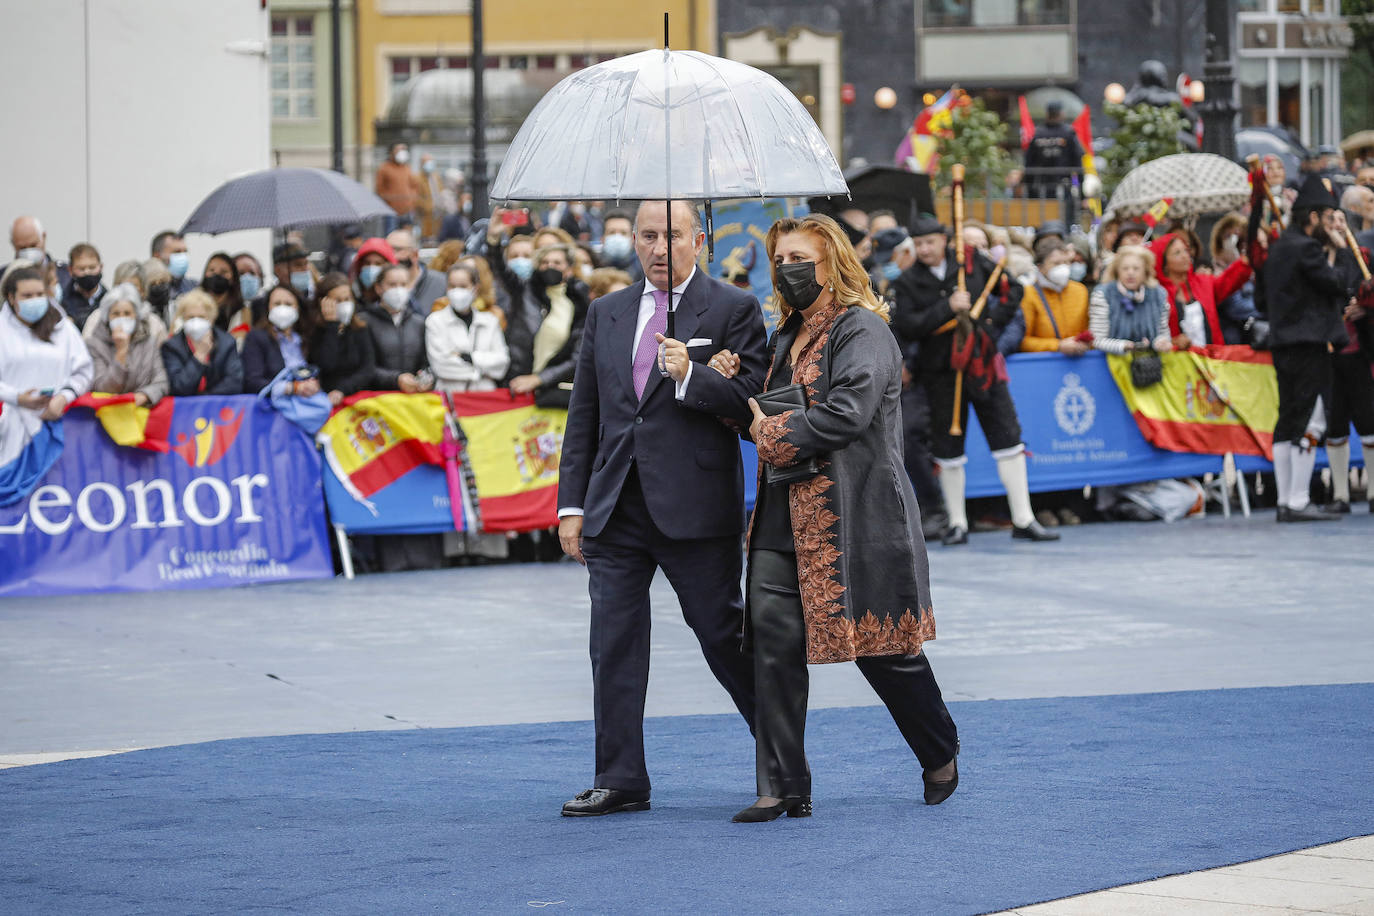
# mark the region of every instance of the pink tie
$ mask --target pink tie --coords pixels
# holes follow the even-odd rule
[[[657,360],[659,345],[654,335],[666,331],[666,318],[668,306],[668,291],[653,289],[652,293],[655,303],[655,310],[646,325],[635,352],[632,376],[637,399],[642,397],[648,380]]]

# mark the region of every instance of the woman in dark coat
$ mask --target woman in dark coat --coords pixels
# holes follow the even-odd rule
[[[271,382],[285,368],[295,369],[307,365],[310,356],[309,345],[314,330],[312,313],[306,310],[297,291],[289,285],[278,285],[269,291],[267,299],[267,313],[245,337],[241,355],[244,372],[244,393],[257,394]],[[310,395],[315,391],[295,392]]]
[[[509,388],[515,394],[533,393],[540,406],[567,408],[589,303],[587,286],[573,275],[571,247],[564,245],[552,245],[538,250],[535,257],[536,269],[524,289],[523,300],[508,318],[506,337],[510,355]]]
[[[329,273],[320,281],[318,305],[314,311],[316,328],[309,342],[311,360],[319,369],[319,378],[322,389],[327,392],[333,405],[338,406],[344,398],[367,388],[373,379],[376,361],[371,335],[354,302],[349,278],[341,273]]]
[[[202,394],[219,395],[243,393],[243,367],[233,336],[212,324],[219,310],[214,299],[203,289],[196,288],[177,298],[172,337],[162,344],[162,353],[171,395],[181,397]]]
[[[807,664],[855,661],[888,709],[922,765],[926,804],[940,804],[957,786],[957,732],[921,646],[935,636],[925,548],[915,496],[904,470],[900,405],[902,357],[887,322],[887,307],[873,295],[866,273],[838,224],[826,216],[775,222],[766,240],[784,320],[775,336],[767,389],[802,384],[810,406],[765,417],[755,401],[751,431],[762,464],[784,469],[816,457],[820,472],[800,482],[770,486],[761,472],[749,543],[747,623],[754,651],[757,699],[756,758],[758,802],[734,817],[747,823],[810,814],[810,779],[803,742],[808,690]]]

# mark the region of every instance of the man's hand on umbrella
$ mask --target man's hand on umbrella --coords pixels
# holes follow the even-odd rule
[[[678,340],[667,338],[661,334],[654,334],[661,347],[661,367],[676,382],[680,383],[686,378],[690,364],[690,360],[686,345]]]

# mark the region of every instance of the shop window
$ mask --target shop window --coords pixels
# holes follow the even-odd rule
[[[1237,76],[1240,93],[1240,114],[1242,126],[1261,126],[1269,124],[1268,109],[1268,64],[1266,59],[1243,58],[1239,61]]]
[[[1279,123],[1289,128],[1296,134],[1301,131],[1301,112],[1302,100],[1300,87],[1301,75],[1301,61],[1293,59],[1281,59],[1277,62],[1278,104],[1278,117]]]

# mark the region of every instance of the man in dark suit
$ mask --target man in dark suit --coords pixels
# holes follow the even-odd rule
[[[737,438],[721,420],[731,419],[747,425],[752,415],[746,400],[763,388],[766,337],[758,303],[751,294],[711,278],[695,268],[705,239],[695,208],[681,200],[672,204],[672,281],[668,269],[668,208],[661,200],[640,206],[635,225],[635,246],[646,280],[594,301],[587,316],[560,461],[559,534],[564,551],[588,566],[591,603],[591,654],[596,726],[595,786],[563,805],[564,816],[590,816],[649,809],[650,784],[644,757],[642,724],[649,667],[650,585],[656,569],[662,569],[679,598],[685,620],[697,636],[708,664],[752,729],[754,712],[753,662],[742,653],[741,534],[743,527],[743,480]],[[728,380],[707,363],[722,348],[739,360],[738,374]],[[675,337],[665,337],[670,289],[675,304]]]

